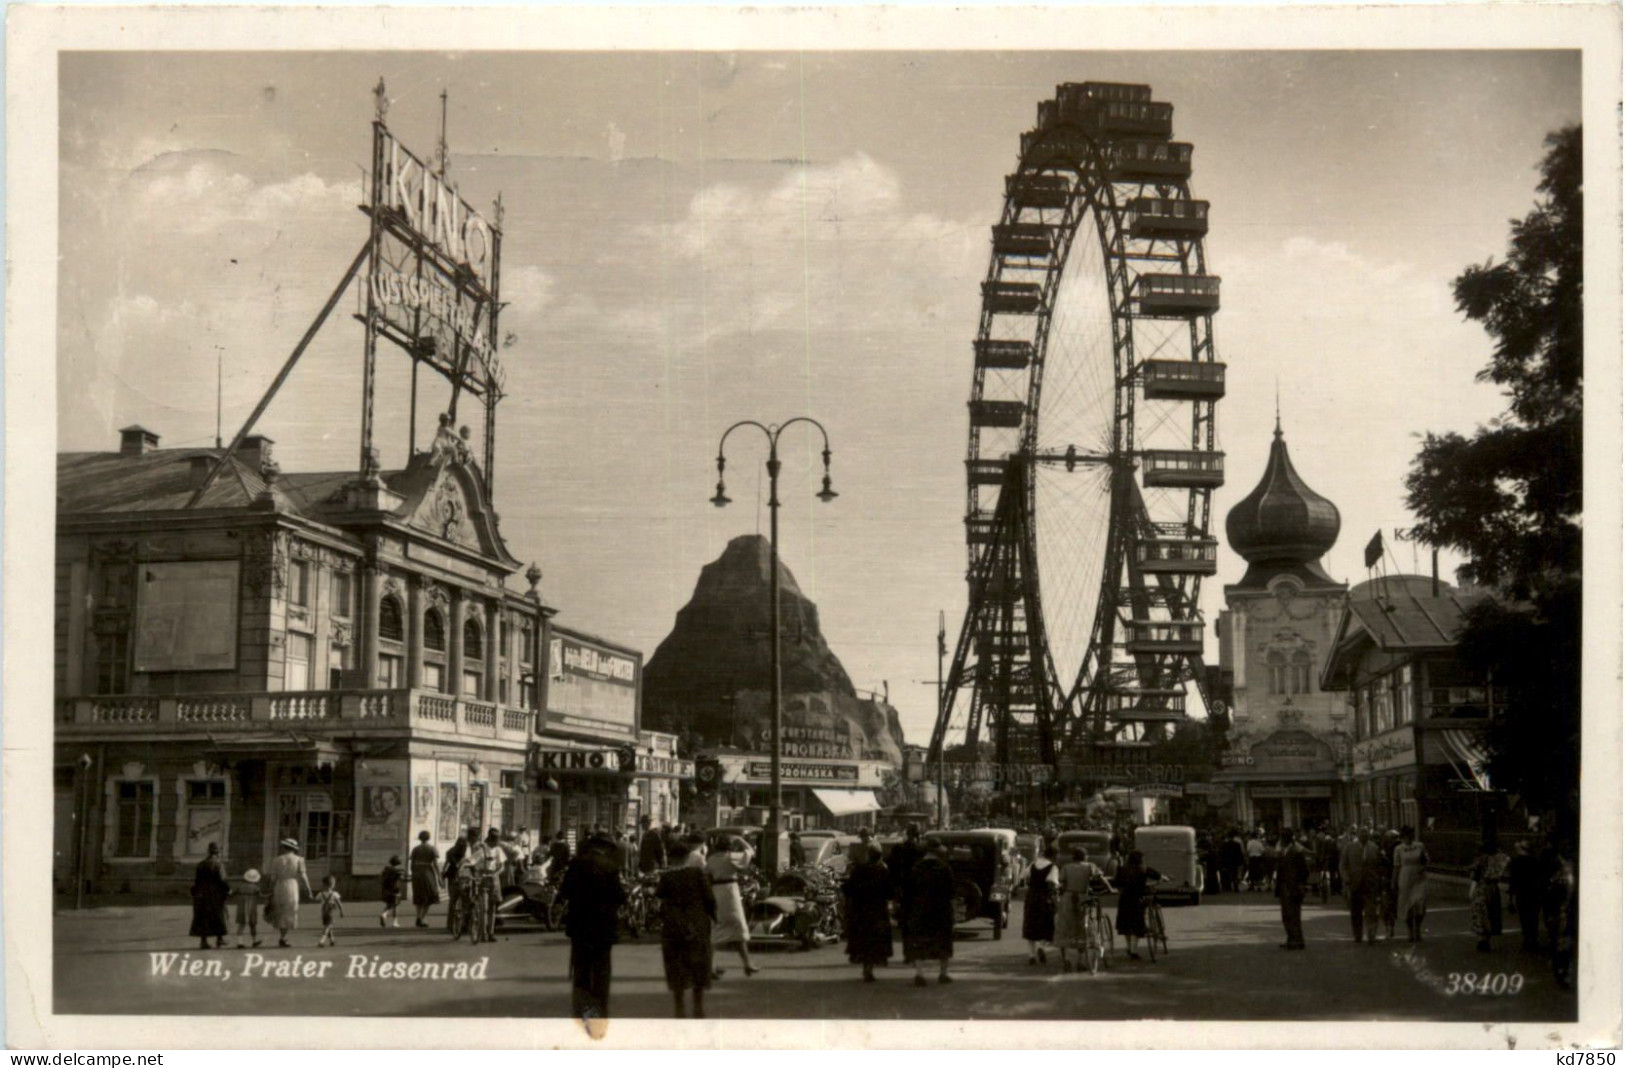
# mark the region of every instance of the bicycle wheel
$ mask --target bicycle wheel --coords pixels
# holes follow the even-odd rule
[[[1168,955],[1169,950],[1162,911],[1159,905],[1153,904],[1148,913],[1148,942],[1155,942],[1164,956]]]
[[[1114,949],[1115,933],[1110,919],[1102,909],[1098,914],[1097,918],[1103,950],[1103,964],[1109,965],[1110,957]]]

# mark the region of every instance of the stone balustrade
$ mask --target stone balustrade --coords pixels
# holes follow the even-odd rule
[[[162,695],[106,695],[56,699],[56,725],[62,736],[117,737],[198,733],[229,737],[233,732],[285,729],[338,733],[368,733],[401,729],[522,743],[532,740],[537,715],[531,710],[423,690],[397,689],[389,690],[340,690]]]

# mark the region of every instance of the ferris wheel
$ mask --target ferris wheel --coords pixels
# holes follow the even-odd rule
[[[1223,453],[1216,448],[1215,408],[1226,386],[1213,341],[1212,317],[1219,307],[1219,278],[1208,273],[1204,249],[1209,204],[1190,193],[1192,145],[1172,140],[1172,104],[1152,101],[1150,86],[1090,82],[1059,85],[1055,98],[1040,103],[1036,128],[1022,135],[1019,165],[1008,178],[982,294],[969,405],[966,530],[969,602],[932,741],[934,759],[961,725],[969,753],[991,741],[998,764],[1057,763],[1091,745],[1143,742],[1186,714],[1188,683],[1201,684],[1203,628],[1199,607],[1200,581],[1217,570],[1217,541],[1210,533],[1210,493],[1223,482]],[[952,716],[959,690],[971,690],[961,721]]]

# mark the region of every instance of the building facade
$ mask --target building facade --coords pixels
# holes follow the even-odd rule
[[[423,829],[443,848],[473,823],[518,831],[535,827],[525,780],[529,753],[537,737],[542,659],[552,610],[540,602],[534,567],[528,594],[506,588],[520,565],[507,551],[465,439],[446,430],[398,472],[282,474],[265,437],[249,437],[211,480],[221,449],[161,449],[156,433],[130,426],[116,452],[59,455],[56,552],[56,874],[61,886],[80,874],[91,891],[151,891],[189,884],[193,865],[218,841],[232,871],[264,865],[284,837],[300,840],[314,879],[332,873],[343,887],[372,878]]]
[[[884,785],[887,773],[895,770],[888,760],[835,757],[794,759],[787,757],[781,760],[782,826],[787,830],[821,827],[849,830],[876,826],[882,806],[877,793]],[[704,785],[695,817],[702,826],[764,825],[771,802],[771,754],[721,749],[704,755],[701,781]]]
[[[1229,746],[1214,781],[1233,790],[1233,816],[1248,825],[1274,829],[1346,822],[1353,815],[1349,797],[1350,717],[1343,696],[1322,687],[1319,670],[1330,650],[1348,587],[1326,574],[1319,560],[1336,542],[1341,522],[1336,506],[1310,489],[1293,466],[1279,425],[1261,483],[1229,512],[1226,523],[1228,545],[1249,563],[1241,582],[1225,587],[1226,606],[1217,620],[1221,672],[1229,675],[1233,704]]]
[[[1491,680],[1472,674],[1454,653],[1466,611],[1485,594],[1452,587],[1425,576],[1398,575],[1367,581],[1351,590],[1322,673],[1322,687],[1342,693],[1353,725],[1352,769],[1359,822],[1391,828],[1407,825],[1417,828],[1437,866],[1465,869],[1482,839],[1525,834],[1529,826],[1514,802],[1491,783],[1481,734],[1498,712],[1503,697]]]

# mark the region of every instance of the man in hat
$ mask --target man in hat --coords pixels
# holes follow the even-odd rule
[[[915,965],[915,986],[925,986],[924,966],[927,961],[935,961],[939,964],[938,983],[950,984],[949,963],[953,955],[954,899],[954,878],[946,860],[946,850],[941,840],[931,840],[920,858],[911,865],[903,877],[903,894],[902,909],[905,961]]]
[[[895,846],[886,862],[891,872],[894,888],[894,897],[901,899],[910,869],[924,855],[920,844],[921,832],[918,823],[910,823],[906,828],[904,841]]]
[[[595,835],[583,845],[567,869],[558,896],[569,904],[565,919],[565,932],[571,943],[572,1014],[588,1024],[608,1019],[613,944],[618,940],[620,908],[626,900],[614,841],[606,835]]]
[[[1306,948],[1302,924],[1302,907],[1310,876],[1307,852],[1294,838],[1292,830],[1283,828],[1280,839],[1281,847],[1275,881],[1275,892],[1281,903],[1281,914],[1287,940],[1280,947],[1289,950],[1302,950]]]
[[[512,858],[502,842],[500,829],[491,826],[484,841],[471,847],[464,858],[464,863],[472,867],[476,881],[475,892],[483,896],[485,903],[483,929],[478,935],[485,941],[494,941],[496,911],[501,901],[502,875]]]

